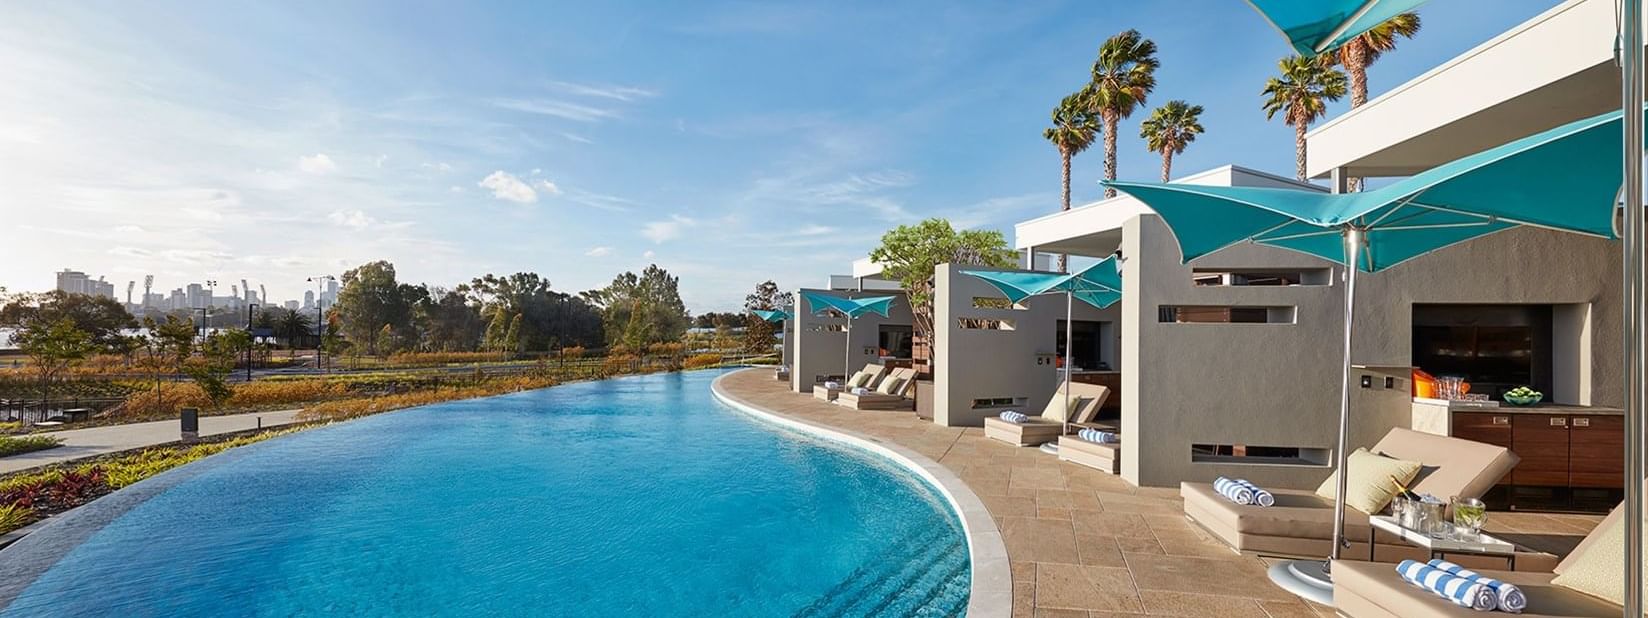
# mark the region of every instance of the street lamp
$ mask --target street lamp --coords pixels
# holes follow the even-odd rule
[[[254,312],[261,306],[256,303],[248,303],[247,312],[246,330],[249,337],[248,343],[245,354],[246,358],[246,367],[245,374],[247,383],[252,380],[252,350],[255,339],[252,332]]]
[[[197,327],[197,331],[199,335],[201,342],[204,343],[206,336],[207,318],[208,316],[206,308],[193,308],[193,311],[201,313],[201,322]]]
[[[215,287],[217,283],[215,280],[207,280],[205,283],[208,288],[209,294],[206,305],[206,309],[211,309],[215,300]]]
[[[316,368],[324,371],[323,366],[322,348],[324,316],[322,307],[323,305],[324,283],[336,280],[332,275],[321,275],[307,278],[307,282],[315,283],[317,290],[315,305],[317,314],[316,325]]]

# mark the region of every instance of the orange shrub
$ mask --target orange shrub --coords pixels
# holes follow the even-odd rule
[[[712,366],[722,364],[723,358],[720,354],[706,353],[692,356],[685,360],[683,366],[687,369],[692,369]]]
[[[558,382],[554,378],[543,376],[520,375],[488,380],[480,384],[468,386],[417,390],[377,396],[327,401],[306,408],[298,415],[301,420],[340,420],[403,408],[455,400],[487,396],[553,386]]]
[[[607,374],[620,374],[627,373],[633,370],[640,359],[634,355],[626,354],[614,354],[607,357],[602,365],[603,372]]]
[[[417,365],[486,362],[498,362],[508,360],[507,354],[499,352],[399,352],[390,356],[387,362],[392,365]]]

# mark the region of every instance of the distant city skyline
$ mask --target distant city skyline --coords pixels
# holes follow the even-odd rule
[[[253,289],[249,280],[227,284],[228,296],[216,295],[217,281],[210,279],[186,283],[167,292],[164,284],[158,286],[154,277],[146,276],[141,280],[129,280],[122,288],[127,293],[123,296],[118,293],[115,282],[106,280],[105,276],[94,277],[83,271],[67,268],[55,272],[55,291],[105,297],[119,301],[135,312],[147,308],[163,311],[210,308],[244,309],[249,303],[268,309],[312,310],[316,308],[317,297],[314,289],[305,291],[302,303],[295,299],[271,300],[263,297],[265,286],[258,284],[258,289]],[[337,279],[325,279],[318,298],[320,308],[324,309],[335,304],[341,288]],[[47,290],[19,290],[8,289],[8,293],[43,292]]]
[[[681,295],[693,312],[736,310],[756,283],[771,278],[786,289],[820,284],[869,252],[886,229],[932,216],[1009,233],[1011,223],[1059,209],[1059,159],[1042,135],[1054,104],[1087,82],[1099,42],[1129,27],[1156,41],[1162,64],[1147,105],[1122,122],[1118,135],[1120,178],[1156,179],[1161,161],[1137,136],[1150,109],[1175,98],[1205,106],[1205,132],[1173,164],[1185,174],[1233,163],[1291,177],[1294,132],[1262,112],[1260,92],[1289,48],[1251,7],[1227,0],[1128,3],[1037,0],[1010,4],[941,2],[554,2],[434,3],[413,10],[386,0],[352,2],[208,3],[159,0],[141,3],[13,2],[0,30],[0,217],[7,231],[0,287],[45,291],[64,264],[104,276],[118,288],[152,273],[168,293],[190,281],[258,282],[277,298],[299,298],[309,277],[389,259],[403,282],[452,286],[487,273],[537,272],[566,293],[601,288],[617,274],[656,263],[681,279]],[[1368,73],[1374,97],[1558,3],[1554,0],[1462,0],[1425,4],[1420,35],[1381,57]],[[1102,158],[1097,148],[1074,159],[1073,193],[1077,204],[1098,198]]]

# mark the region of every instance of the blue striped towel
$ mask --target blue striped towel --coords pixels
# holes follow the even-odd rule
[[[1395,568],[1402,578],[1412,584],[1428,590],[1460,606],[1480,611],[1492,611],[1498,608],[1498,597],[1492,589],[1479,582],[1459,577],[1430,565],[1412,560],[1405,560]]]
[[[1431,559],[1428,565],[1469,581],[1473,581],[1489,587],[1497,596],[1499,609],[1512,613],[1521,613],[1527,606],[1527,600],[1525,594],[1515,585],[1485,576],[1454,563],[1440,559]]]
[[[1117,433],[1088,428],[1082,428],[1077,434],[1080,439],[1091,442],[1100,444],[1119,443],[1120,437]]]
[[[1249,490],[1252,495],[1252,503],[1258,506],[1265,507],[1274,506],[1275,502],[1274,495],[1266,490],[1253,484],[1245,479],[1235,479],[1233,482]]]
[[[1213,486],[1217,492],[1236,504],[1243,505],[1250,505],[1254,503],[1254,495],[1253,490],[1235,480],[1220,476],[1214,481]]]
[[[871,392],[868,388],[860,387],[856,387],[851,390],[852,395],[861,396],[869,394]]]
[[[836,381],[827,381],[823,383],[826,389],[831,390],[839,390],[841,387],[841,383]]]
[[[1002,420],[1014,423],[1022,423],[1028,420],[1028,417],[1022,413],[1014,411],[1004,411],[999,416]]]

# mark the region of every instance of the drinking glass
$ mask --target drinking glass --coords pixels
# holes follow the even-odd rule
[[[1452,502],[1453,518],[1454,523],[1473,536],[1480,534],[1482,528],[1485,524],[1487,516],[1485,504],[1480,499],[1454,497]]]

